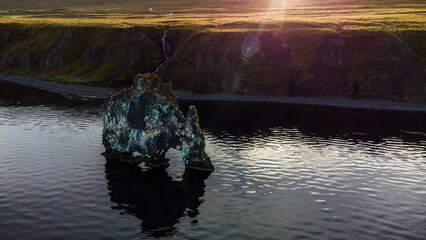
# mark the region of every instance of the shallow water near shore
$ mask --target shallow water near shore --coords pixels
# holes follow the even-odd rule
[[[185,171],[179,152],[171,150],[167,155],[171,164],[167,169],[150,169],[107,160],[100,155],[104,150],[101,142],[103,105],[101,101],[85,101],[16,85],[0,82],[0,239],[136,239],[154,237],[186,239],[426,239],[426,113],[414,113],[350,110],[337,108],[265,103],[213,102],[186,101],[179,103],[185,112],[190,103],[197,106],[201,124],[207,139],[207,151],[217,169],[209,176],[194,172]]]

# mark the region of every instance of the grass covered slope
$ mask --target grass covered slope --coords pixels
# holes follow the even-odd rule
[[[0,69],[3,73],[38,77],[63,82],[106,85],[128,80],[130,75],[140,72],[149,72],[156,68],[163,60],[160,44],[152,39],[161,38],[161,32],[148,29],[122,29],[91,27],[76,27],[68,28],[60,26],[44,26],[13,24],[0,26],[0,54],[1,58]]]
[[[77,1],[60,9],[48,9],[56,4],[53,0],[39,6],[19,6],[0,16],[0,73],[39,77],[57,81],[95,85],[124,86],[130,84],[135,74],[154,71],[164,60],[161,38],[164,30],[168,29],[168,40],[174,51],[158,73],[167,81],[173,81],[174,87],[199,92],[232,92],[250,94],[288,95],[299,96],[336,96],[404,100],[425,100],[426,18],[424,13],[426,4],[421,1],[318,1],[292,1],[274,1],[276,5],[270,5],[266,2],[228,1],[199,1],[196,5],[183,1],[155,1],[127,1],[120,4],[114,1],[97,8],[89,6],[96,1]]]

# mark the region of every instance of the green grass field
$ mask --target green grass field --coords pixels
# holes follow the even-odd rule
[[[64,1],[40,1],[36,4],[31,1],[7,1],[1,5],[10,12],[1,14],[0,23],[51,24],[65,25],[69,26],[96,25],[116,27],[159,26],[204,28],[214,31],[241,31],[257,29],[273,29],[310,27],[337,30],[348,30],[359,29],[392,31],[403,30],[426,30],[426,2],[417,0],[376,1],[348,1],[342,0],[318,1],[275,0],[267,1],[199,1],[195,4],[191,1],[118,1],[77,1],[69,1],[64,4],[58,4]]]

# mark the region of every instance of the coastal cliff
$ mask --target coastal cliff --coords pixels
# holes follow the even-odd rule
[[[89,27],[30,26],[19,24],[0,25],[0,73],[36,77],[61,82],[114,87],[131,86],[134,74],[158,71],[158,75],[172,82],[174,87],[199,93],[212,93],[227,92],[250,95],[255,94],[279,96],[331,96],[408,101],[426,101],[425,49],[417,44],[426,34],[422,31],[394,34],[377,31],[325,31],[311,32],[247,31],[243,32],[227,31],[216,32],[190,29],[168,29],[166,38],[164,29],[154,28],[111,28]],[[164,46],[169,47],[164,52]]]

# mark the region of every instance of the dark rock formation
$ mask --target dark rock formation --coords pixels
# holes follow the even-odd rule
[[[392,35],[369,35],[365,36],[359,36],[352,39],[357,48],[355,49],[358,54],[359,62],[356,71],[359,74],[362,81],[355,81],[356,87],[354,94],[358,97],[369,97],[399,100],[426,99],[426,77],[425,64],[417,57],[413,53],[407,46],[407,45]]]
[[[8,42],[10,39],[12,35],[12,27],[9,25],[7,25],[7,26],[1,29],[0,30],[0,43],[3,42]]]
[[[169,79],[180,88],[188,89],[202,93],[216,92],[259,93],[284,94],[289,93],[289,83],[292,79],[291,60],[291,54],[286,44],[278,37],[274,34],[270,33],[254,33],[248,34],[227,32],[225,33],[204,33],[196,34],[186,41],[175,51],[170,59],[158,73],[163,77]]]
[[[271,86],[267,86],[267,88],[263,91],[268,91],[273,94],[289,95],[292,90],[294,78],[293,71],[291,68],[291,55],[290,51],[285,43],[278,37],[271,33],[265,33],[260,36],[261,45],[261,49],[266,59],[266,69],[269,73],[270,82]]]
[[[159,45],[150,39],[147,35],[142,32],[135,31],[131,32],[128,32],[124,32],[119,33],[115,41],[115,45],[120,56],[125,60],[126,64],[131,65],[130,71],[138,73],[148,72],[152,72],[164,61],[162,53],[162,49]]]
[[[21,70],[22,69],[29,69],[31,66],[31,62],[32,64],[31,58],[29,54],[25,54],[27,55],[23,55],[20,59],[19,62]]]
[[[111,45],[102,45],[97,47],[89,49],[83,54],[82,61],[82,65],[85,66],[92,63],[93,62],[104,62],[108,60],[111,57],[112,53],[112,49]]]
[[[13,68],[15,67],[15,63],[14,59],[17,52],[16,50],[13,50],[9,55],[1,60],[0,65],[0,71],[2,71]]]
[[[182,157],[186,167],[212,171],[214,168],[208,156],[205,152],[205,146],[204,135],[201,130],[199,125],[197,112],[195,107],[191,106],[188,111],[186,119],[179,109],[176,96],[172,89],[171,84],[168,85],[161,82],[161,79],[152,74],[147,74],[143,75],[138,75],[135,79],[134,86],[128,89],[124,89],[117,93],[111,95],[107,101],[107,107],[104,117],[103,144],[106,149],[106,153],[107,158],[116,158],[130,162],[139,163],[143,161],[147,161],[151,164],[158,165],[165,162],[165,155],[169,148],[174,148],[182,151]],[[132,152],[138,152],[144,157],[150,158],[131,157]]]
[[[27,46],[25,50],[26,51],[24,55],[22,55],[19,61],[20,68],[23,69],[29,69],[31,66],[33,62],[33,60],[34,54],[38,47],[38,45],[34,44],[30,44],[32,45]]]
[[[40,64],[40,68],[44,70],[49,70],[64,66],[67,64],[67,59],[65,53],[65,48],[70,45],[70,39],[74,38],[73,37],[73,33],[70,29],[61,34],[61,35],[50,47],[41,57]]]
[[[314,75],[314,77],[303,83],[302,82],[301,92],[306,95],[313,96],[311,95],[332,96],[349,96],[353,91],[353,84],[348,75],[351,73],[351,55],[349,47],[345,40],[340,37],[332,37],[324,40],[317,51],[311,70]]]

